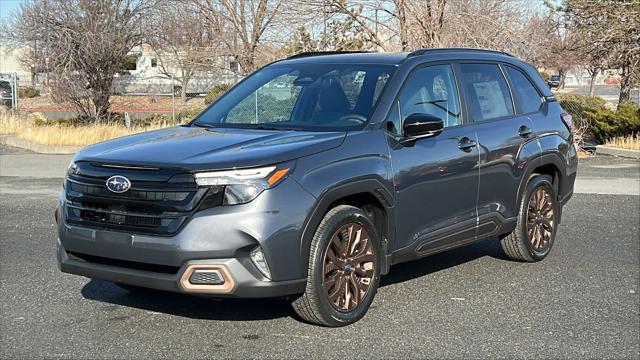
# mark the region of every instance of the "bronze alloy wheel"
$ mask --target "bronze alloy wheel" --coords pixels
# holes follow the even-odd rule
[[[373,280],[375,265],[375,255],[373,246],[367,231],[362,225],[355,223],[349,223],[339,228],[333,235],[325,252],[324,260],[323,287],[327,293],[329,301],[336,310],[343,312],[353,311],[363,300],[366,296]]]
[[[531,196],[528,206],[527,219],[527,230],[528,238],[532,247],[536,251],[543,251],[550,241],[553,233],[554,221],[554,208],[551,195],[543,186],[536,188]]]

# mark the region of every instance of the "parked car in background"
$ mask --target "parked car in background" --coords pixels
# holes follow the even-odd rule
[[[78,153],[70,163],[55,214],[58,229],[57,256],[61,271],[115,282],[124,289],[136,291],[142,287],[220,297],[292,297],[294,310],[307,322],[328,326],[349,325],[364,316],[373,300],[381,278],[395,264],[417,259],[487,238],[498,237],[507,258],[531,263],[544,259],[552,249],[565,203],[571,198],[578,164],[569,115],[565,112],[534,67],[508,54],[479,49],[424,49],[408,53],[386,54],[302,54],[267,65],[234,86],[188,124],[129,136],[89,146]],[[543,276],[533,275],[541,286],[554,286]]]
[[[559,87],[560,83],[560,76],[558,75],[552,75],[548,78],[547,83],[547,84],[550,88],[554,89],[553,88],[557,89]]]
[[[0,80],[0,105],[2,105],[10,108],[12,107],[13,99],[13,90],[11,84],[7,81]]]

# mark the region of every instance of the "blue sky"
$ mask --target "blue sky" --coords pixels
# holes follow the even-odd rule
[[[0,0],[0,19],[3,21],[9,17],[12,14],[19,9],[19,5],[22,3],[26,2],[26,0]]]

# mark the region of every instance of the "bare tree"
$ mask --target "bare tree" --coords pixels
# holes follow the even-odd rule
[[[32,47],[35,42],[47,45],[47,55],[54,82],[52,83],[54,96],[71,104],[87,118],[102,120],[108,120],[110,116],[109,112],[111,88],[114,75],[122,69],[125,56],[140,40],[141,33],[135,29],[141,16],[152,9],[157,2],[153,0],[77,0],[57,1],[35,0],[23,4],[14,22],[5,29],[7,37],[14,46]]]
[[[182,102],[186,101],[187,90],[190,82],[196,74],[201,73],[213,74],[219,72],[224,66],[224,60],[220,55],[221,44],[216,35],[211,29],[202,26],[204,17],[193,4],[171,1],[164,4],[150,21],[150,26],[156,31],[150,31],[149,41],[156,54],[160,71],[165,75],[173,77],[180,84]]]
[[[242,73],[247,74],[255,69],[259,45],[263,41],[268,30],[279,24],[285,17],[288,10],[285,5],[286,0],[190,0],[197,7],[211,29],[215,29],[231,54],[235,55],[238,60]]]
[[[629,100],[631,87],[636,85],[634,82],[640,69],[640,1],[623,1],[605,0],[597,2],[586,0],[565,0],[564,9],[569,21],[569,27],[587,41],[581,50],[591,58],[601,58],[605,53],[608,60],[609,67],[616,67],[620,69],[621,73],[619,104]]]
[[[327,0],[316,3],[326,12],[335,18],[332,24],[333,33],[330,32],[324,35],[330,38],[327,41],[332,37],[339,37],[343,35],[334,30],[342,28],[346,31],[353,29],[357,29],[360,39],[365,38],[376,47],[384,51],[390,51],[394,49],[391,42],[387,41],[380,35],[379,28],[385,28],[386,32],[392,33],[392,37],[396,35],[396,31],[395,23],[389,24],[389,17],[398,18],[397,8],[394,1],[388,1],[384,0],[376,1],[365,1]],[[400,32],[406,30],[406,26],[400,26]],[[379,18],[377,14],[384,14]],[[352,48],[350,50],[357,50]]]
[[[408,7],[408,11],[414,20],[419,30],[416,35],[418,35],[420,40],[420,47],[438,47],[442,45],[442,33],[445,17],[446,0],[407,0],[402,2]]]
[[[528,60],[534,60],[538,58],[549,28],[538,26],[544,23],[544,19],[535,6],[527,2],[492,0],[467,0],[463,1],[431,0],[327,0],[322,2],[316,1],[320,7],[329,4],[329,10],[333,15],[337,14],[345,16],[356,22],[378,48],[384,51],[406,50],[419,47],[459,46],[488,48],[511,52]]]
[[[284,56],[289,56],[305,52],[317,51],[318,46],[317,42],[312,39],[311,35],[308,31],[305,26],[300,26],[285,44],[282,50]]]

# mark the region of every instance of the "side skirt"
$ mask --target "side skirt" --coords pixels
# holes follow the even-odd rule
[[[402,249],[393,252],[392,257],[392,264],[396,264],[413,260],[452,249],[494,236],[511,232],[515,229],[517,218],[505,218],[499,213],[495,212],[493,213],[485,214],[477,218],[462,222],[437,230],[419,238],[412,244]]]

